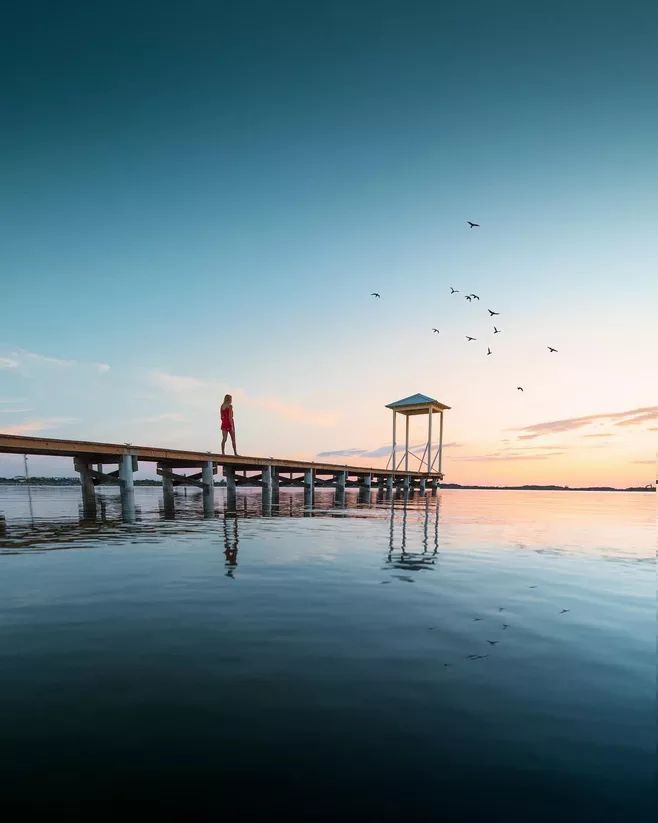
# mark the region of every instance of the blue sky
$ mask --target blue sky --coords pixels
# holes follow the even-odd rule
[[[388,436],[387,402],[420,390],[453,406],[448,435],[466,451],[451,473],[462,480],[495,479],[492,460],[511,431],[542,422],[651,407],[656,404],[654,344],[658,295],[656,225],[655,5],[648,3],[369,3],[70,3],[12,4],[4,21],[10,34],[0,62],[6,85],[0,138],[2,327],[0,331],[0,430],[38,430],[45,435],[214,447],[217,399],[233,390],[241,449],[246,452],[310,456],[334,448],[378,449]],[[506,469],[524,481],[560,477],[613,481],[621,474],[639,482],[648,471],[655,435],[650,421],[613,432],[605,459],[572,442],[563,462],[511,461]],[[449,286],[477,293],[502,315],[494,358],[482,358],[493,339],[485,310],[449,295]],[[558,346],[560,359],[546,359],[546,344]],[[523,406],[514,389],[524,382]]]

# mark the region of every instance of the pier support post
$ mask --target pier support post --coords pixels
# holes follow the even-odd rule
[[[313,507],[314,489],[314,469],[307,469],[304,474],[304,503],[305,507]]]
[[[339,471],[336,475],[336,490],[335,501],[336,505],[344,506],[345,502],[347,477],[347,471]]]
[[[135,510],[134,487],[133,471],[137,470],[137,460],[132,454],[125,454],[121,456],[119,467],[119,479],[121,496],[122,514],[124,521],[129,522],[133,522],[135,518]]]
[[[174,496],[174,491],[172,471],[167,467],[163,466],[158,468],[160,468],[163,490],[163,499],[165,514],[172,515],[175,509]]]
[[[214,513],[214,469],[212,461],[208,461],[203,464],[202,469],[203,497],[204,516],[208,517],[212,517]]]
[[[79,473],[82,493],[83,507],[84,513],[88,515],[95,515],[97,502],[96,498],[91,465],[79,458],[74,458],[74,468]]]
[[[425,478],[421,478],[419,484],[419,490],[421,494],[425,494],[426,490],[426,480]]]
[[[431,483],[431,492],[433,496],[436,495],[438,486],[438,481],[436,478],[432,478]]]
[[[279,475],[279,469],[273,466],[271,467],[272,477],[272,502],[277,505],[279,501],[279,492],[280,488]]]
[[[393,487],[393,475],[391,474],[387,476],[386,481],[386,493],[390,495],[391,493],[392,495]]]
[[[408,475],[404,475],[403,482],[403,489],[406,495],[407,494],[408,494],[410,490],[410,476]]]
[[[236,507],[236,485],[235,468],[232,466],[224,466],[223,470],[227,485],[227,493],[226,508],[230,511],[235,511]]]
[[[262,467],[262,512],[263,516],[271,516],[272,498],[272,469],[271,465]]]

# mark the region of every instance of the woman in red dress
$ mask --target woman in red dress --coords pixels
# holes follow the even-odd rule
[[[221,452],[225,455],[225,445],[228,435],[230,435],[234,454],[237,455],[234,418],[233,415],[232,396],[227,393],[220,408],[221,428],[222,433]]]

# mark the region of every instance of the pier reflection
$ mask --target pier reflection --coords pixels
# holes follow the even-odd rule
[[[411,568],[431,566],[438,549],[438,498],[420,494],[351,488],[339,495],[332,489],[316,489],[310,506],[309,494],[302,489],[282,492],[276,496],[253,490],[237,494],[233,500],[229,494],[219,494],[210,518],[200,492],[176,489],[174,506],[165,504],[157,488],[139,490],[133,516],[127,521],[120,494],[113,490],[99,494],[96,510],[92,513],[71,494],[71,508],[52,506],[53,491],[32,490],[32,500],[17,496],[15,510],[5,508],[8,517],[0,520],[0,551],[4,553],[15,551],[60,549],[98,542],[132,542],[136,539],[166,539],[170,536],[189,534],[193,523],[195,530],[204,519],[208,529],[222,535],[228,576],[232,576],[238,562],[239,520],[255,518],[303,518],[388,517],[388,562],[399,567]],[[409,536],[413,531],[414,541],[418,538],[419,517],[421,526],[420,546],[418,550],[411,548]]]

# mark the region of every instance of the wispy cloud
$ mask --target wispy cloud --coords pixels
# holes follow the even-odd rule
[[[69,425],[80,421],[75,418],[56,417],[54,418],[45,418],[26,421],[3,428],[1,433],[5,434],[24,435],[33,434],[45,431],[51,431],[62,426]]]
[[[609,433],[605,432],[607,433],[596,433],[584,434],[583,437],[588,438],[607,438],[613,436],[613,433]]]
[[[173,422],[187,422],[188,419],[183,414],[176,412],[166,412],[153,416],[141,418],[140,417],[139,422],[146,423]]]
[[[332,412],[310,408],[272,396],[252,396],[243,389],[229,387],[227,382],[212,378],[204,378],[188,375],[179,375],[160,370],[152,370],[148,376],[152,385],[175,396],[179,402],[196,407],[216,406],[228,392],[242,404],[265,410],[282,418],[305,424],[321,427],[333,427],[337,421],[337,416]]]
[[[636,464],[642,464],[653,465],[658,463],[658,460],[654,459],[639,459],[637,460],[630,461],[633,463]]]
[[[72,359],[66,359],[22,349],[17,349],[6,354],[8,355],[0,357],[0,369],[21,369],[28,372],[30,367],[64,369],[71,369],[78,366],[94,368],[100,374],[105,374],[112,368],[109,364],[102,362],[91,362]]]
[[[557,433],[571,431],[588,425],[598,420],[608,420],[613,422],[617,425],[638,425],[658,418],[658,406],[633,409],[621,412],[601,413],[580,417],[544,422],[521,428],[516,430],[524,433],[519,435],[519,439],[527,440]]]
[[[532,461],[545,460],[552,457],[565,454],[566,453],[562,451],[515,455],[513,454],[491,454],[456,457],[451,459],[466,462],[500,462],[523,461]]]
[[[10,414],[25,413],[33,410],[30,408],[21,408],[10,407],[6,408],[0,408],[0,414]]]
[[[283,418],[306,424],[322,427],[331,427],[335,425],[337,421],[337,416],[333,413],[320,410],[310,409],[300,405],[287,402],[274,397],[254,398],[252,401],[247,395],[245,398],[246,402],[251,402],[260,407],[276,414]]]
[[[351,457],[355,456],[368,457],[387,457],[392,453],[391,444],[387,444],[374,449],[360,448],[351,448],[326,451],[317,453],[316,457]],[[421,452],[425,449],[426,443],[413,444],[409,448],[410,452],[417,453]],[[443,449],[460,447],[462,444],[455,442],[443,443]],[[399,456],[403,450],[398,444],[397,452]],[[434,444],[435,449],[438,444]]]

